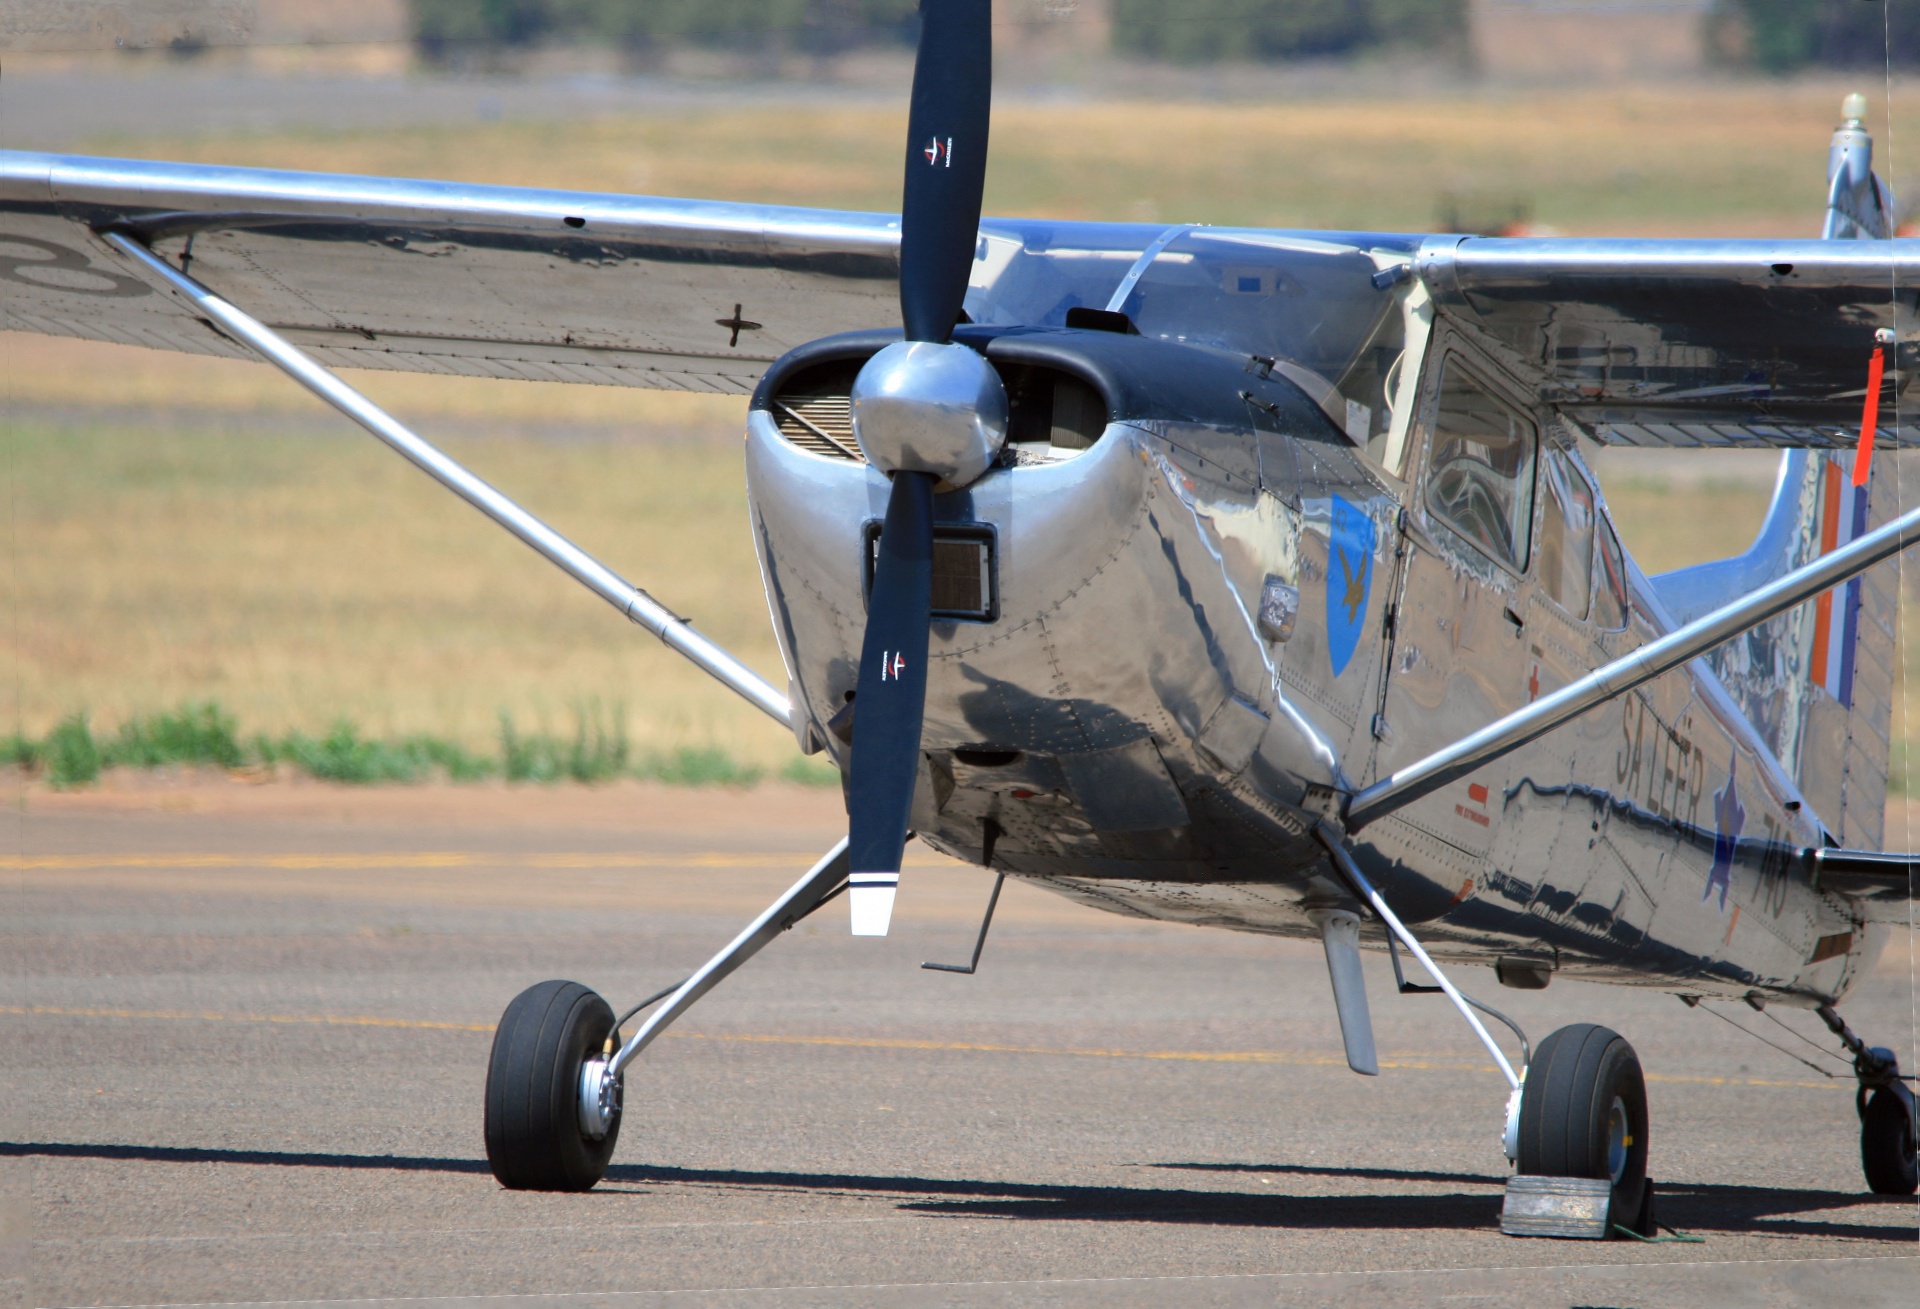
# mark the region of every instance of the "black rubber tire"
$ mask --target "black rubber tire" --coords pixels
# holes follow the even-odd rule
[[[586,1138],[579,1127],[578,1084],[583,1062],[599,1053],[613,1026],[614,1014],[603,997],[576,982],[553,980],[527,988],[509,1004],[497,1028],[488,1067],[485,1106],[485,1146],[490,1167],[500,1184],[512,1190],[587,1191],[603,1177],[618,1137],[620,1115],[616,1114],[604,1140]]]
[[[1887,1089],[1877,1089],[1870,1095],[1862,1115],[1861,1149],[1863,1169],[1868,1186],[1873,1193],[1885,1195],[1913,1195],[1920,1186],[1920,1162],[1916,1158],[1915,1124],[1906,1097]]]
[[[1527,1073],[1520,1114],[1518,1171],[1524,1175],[1612,1179],[1613,1189],[1610,1210],[1613,1222],[1638,1229],[1647,1200],[1648,1116],[1644,1078],[1638,1058],[1628,1042],[1610,1029],[1591,1024],[1574,1024],[1550,1033],[1535,1052]],[[1610,1118],[1615,1099],[1620,1101],[1625,1120],[1624,1160],[1616,1177],[1609,1162]]]

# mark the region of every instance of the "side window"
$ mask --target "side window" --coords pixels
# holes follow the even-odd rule
[[[1593,619],[1596,625],[1605,630],[1617,630],[1626,627],[1629,607],[1625,568],[1620,546],[1608,521],[1603,516],[1598,523],[1598,538],[1599,586],[1596,592]]]
[[[1523,572],[1528,562],[1537,432],[1530,419],[1489,392],[1454,356],[1445,360],[1428,472],[1427,504],[1435,515],[1496,561]]]
[[[1551,448],[1542,454],[1542,480],[1547,490],[1538,546],[1538,576],[1543,587],[1557,604],[1575,618],[1587,618],[1591,591],[1594,524],[1595,520],[1593,492],[1564,451]]]

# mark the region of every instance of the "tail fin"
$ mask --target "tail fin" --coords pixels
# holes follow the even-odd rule
[[[1709,656],[1709,662],[1797,783],[1817,817],[1846,846],[1879,850],[1884,834],[1899,575],[1897,557],[1805,605],[1777,617]],[[1892,459],[1877,459],[1867,486],[1851,485],[1850,454],[1799,449],[1784,451],[1771,505],[1755,544],[1745,554],[1652,579],[1673,617],[1683,623],[1837,548],[1896,516],[1899,508],[1891,479],[1881,481]],[[1823,235],[1830,239],[1887,239],[1893,235],[1894,196],[1872,169],[1872,140],[1864,125],[1865,98],[1849,94],[1830,147],[1828,204]],[[1869,350],[1863,340],[1861,363],[1864,374]]]
[[[1898,571],[1891,561],[1760,626],[1708,656],[1709,663],[1798,785],[1815,813],[1842,845],[1877,850],[1882,840],[1889,761]],[[1752,547],[1742,555],[1655,577],[1654,586],[1675,621],[1688,622],[1845,544],[1897,515],[1888,458],[1878,460],[1867,486],[1851,485],[1851,453],[1797,449],[1784,452],[1768,514]]]
[[[1894,235],[1896,209],[1892,191],[1872,170],[1872,139],[1863,122],[1868,107],[1864,96],[1854,93],[1843,99],[1841,125],[1835,130],[1830,145],[1828,165],[1829,191],[1822,235],[1828,239],[1887,239]]]
[[[1882,848],[1890,754],[1890,731],[1898,598],[1898,563],[1891,560],[1806,605],[1807,677],[1814,689],[1804,704],[1794,749],[1785,756],[1809,804],[1842,845],[1876,850]],[[1813,491],[1818,497],[1818,547],[1809,557],[1825,554],[1898,515],[1893,485],[1882,485],[1887,494],[1875,495],[1872,480],[1866,487],[1852,487],[1845,456],[1823,455],[1814,460]],[[1892,461],[1882,458],[1876,471],[1887,469]]]

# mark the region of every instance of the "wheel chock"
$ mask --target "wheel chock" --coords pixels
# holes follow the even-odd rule
[[[1612,1182],[1602,1179],[1515,1175],[1508,1179],[1501,1216],[1501,1231],[1506,1235],[1571,1239],[1605,1239],[1611,1234],[1610,1209]]]

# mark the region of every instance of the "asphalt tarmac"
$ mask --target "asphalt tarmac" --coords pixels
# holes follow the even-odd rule
[[[57,1305],[527,1297],[536,1304],[683,1305],[1450,1304],[1914,1304],[1917,1208],[1864,1194],[1850,1078],[1827,1079],[1670,995],[1557,982],[1545,992],[1500,991],[1481,968],[1457,976],[1540,1037],[1566,1021],[1603,1021],[1634,1041],[1649,1075],[1661,1217],[1700,1243],[1557,1242],[1500,1236],[1502,1081],[1442,1000],[1394,995],[1384,958],[1368,960],[1383,1074],[1366,1080],[1345,1069],[1318,947],[1107,916],[1011,885],[975,977],[922,971],[922,960],[965,960],[990,880],[922,853],[909,864],[891,937],[851,940],[838,904],[784,937],[705,1000],[629,1074],[624,1129],[608,1180],[584,1197],[509,1194],[491,1180],[480,1143],[481,1095],[492,1024],[515,991],[547,977],[575,977],[622,1005],[683,976],[790,882],[836,836],[837,794],[787,790],[404,788],[371,791],[208,780],[116,783],[82,796],[22,791],[0,831],[6,964],[0,1012],[0,1271],[11,1303]],[[1904,934],[1844,1011],[1871,1039],[1913,1050],[1912,960]],[[1760,1014],[1721,1012],[1791,1046],[1796,1041]]]

